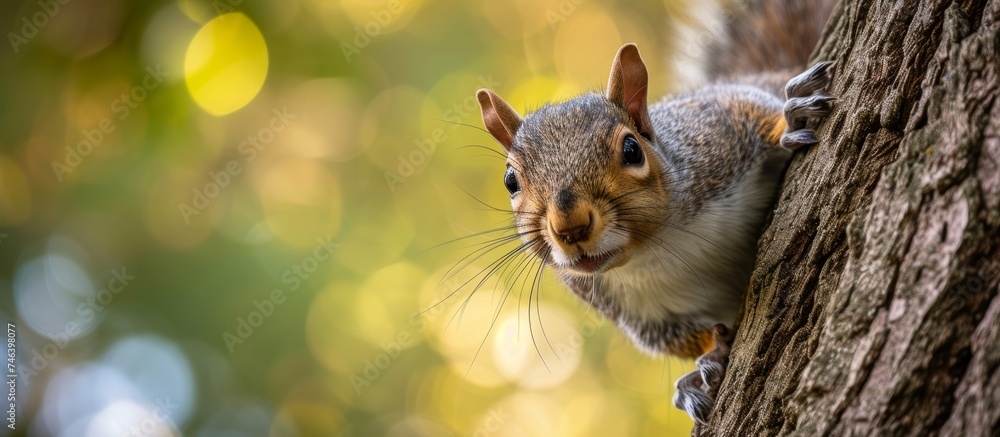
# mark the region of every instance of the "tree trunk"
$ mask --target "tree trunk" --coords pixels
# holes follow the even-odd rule
[[[835,82],[830,92],[839,98],[837,108],[820,130],[822,143],[793,159],[771,222],[763,236],[727,374],[709,424],[695,428],[695,435],[1000,435],[1000,220],[1000,0],[951,2],[943,0],[843,0],[832,16],[814,59],[837,60]]]

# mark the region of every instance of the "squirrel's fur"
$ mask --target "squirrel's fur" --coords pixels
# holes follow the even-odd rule
[[[680,88],[719,82],[733,82],[757,85],[779,94],[784,83],[803,67],[815,49],[825,24],[838,0],[716,0],[712,1],[693,1],[683,10],[670,14],[670,41],[672,49],[673,73],[681,81]]]
[[[699,420],[705,420],[724,370],[728,345],[717,344],[721,334],[734,325],[755,257],[757,240],[776,193],[781,174],[793,148],[817,142],[805,121],[826,115],[831,99],[818,94],[829,79],[829,63],[820,64],[792,80],[792,68],[803,69],[832,5],[830,0],[750,0],[730,11],[718,37],[708,44],[707,85],[647,105],[647,72],[635,45],[624,45],[615,58],[606,94],[587,94],[562,103],[547,105],[523,118],[491,90],[480,90],[478,96],[487,129],[506,150],[509,169],[504,181],[511,193],[516,225],[526,248],[545,261],[577,296],[613,321],[643,350],[685,357],[699,357],[699,375],[687,375],[678,382],[677,405]],[[783,90],[793,90],[787,101]]]

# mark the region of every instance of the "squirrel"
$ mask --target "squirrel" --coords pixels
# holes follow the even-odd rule
[[[516,230],[529,253],[541,259],[575,295],[611,320],[640,348],[647,352],[696,359],[696,369],[677,380],[673,403],[698,422],[706,423],[726,371],[736,323],[755,260],[757,241],[777,195],[780,181],[793,152],[819,142],[815,130],[832,109],[834,98],[826,95],[835,65],[824,61],[804,69],[832,8],[832,0],[747,0],[726,22],[720,38],[707,44],[706,85],[647,104],[648,71],[635,44],[624,44],[614,57],[606,92],[585,94],[561,103],[549,104],[523,117],[494,92],[483,88],[476,94],[486,129],[507,153],[503,182],[510,195]]]

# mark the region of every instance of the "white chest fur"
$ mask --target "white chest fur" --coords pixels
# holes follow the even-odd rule
[[[765,174],[759,166],[740,183],[736,183],[724,194],[706,202],[696,216],[681,223],[663,225],[655,241],[647,241],[636,250],[629,262],[604,274],[608,295],[629,318],[645,321],[665,321],[681,317],[697,323],[732,325],[736,318],[755,258],[757,238],[768,210],[773,201],[777,182],[775,176]]]

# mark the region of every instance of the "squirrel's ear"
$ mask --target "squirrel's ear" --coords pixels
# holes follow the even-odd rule
[[[653,129],[648,115],[647,104],[648,72],[640,56],[637,46],[630,43],[622,46],[617,53],[613,62],[608,84],[606,97],[626,110],[639,130],[639,134],[648,139],[652,138]]]
[[[503,146],[505,150],[509,150],[513,146],[514,137],[521,124],[522,119],[512,107],[495,93],[487,89],[480,89],[477,93],[477,99],[480,105],[484,124],[487,129],[494,138]]]

